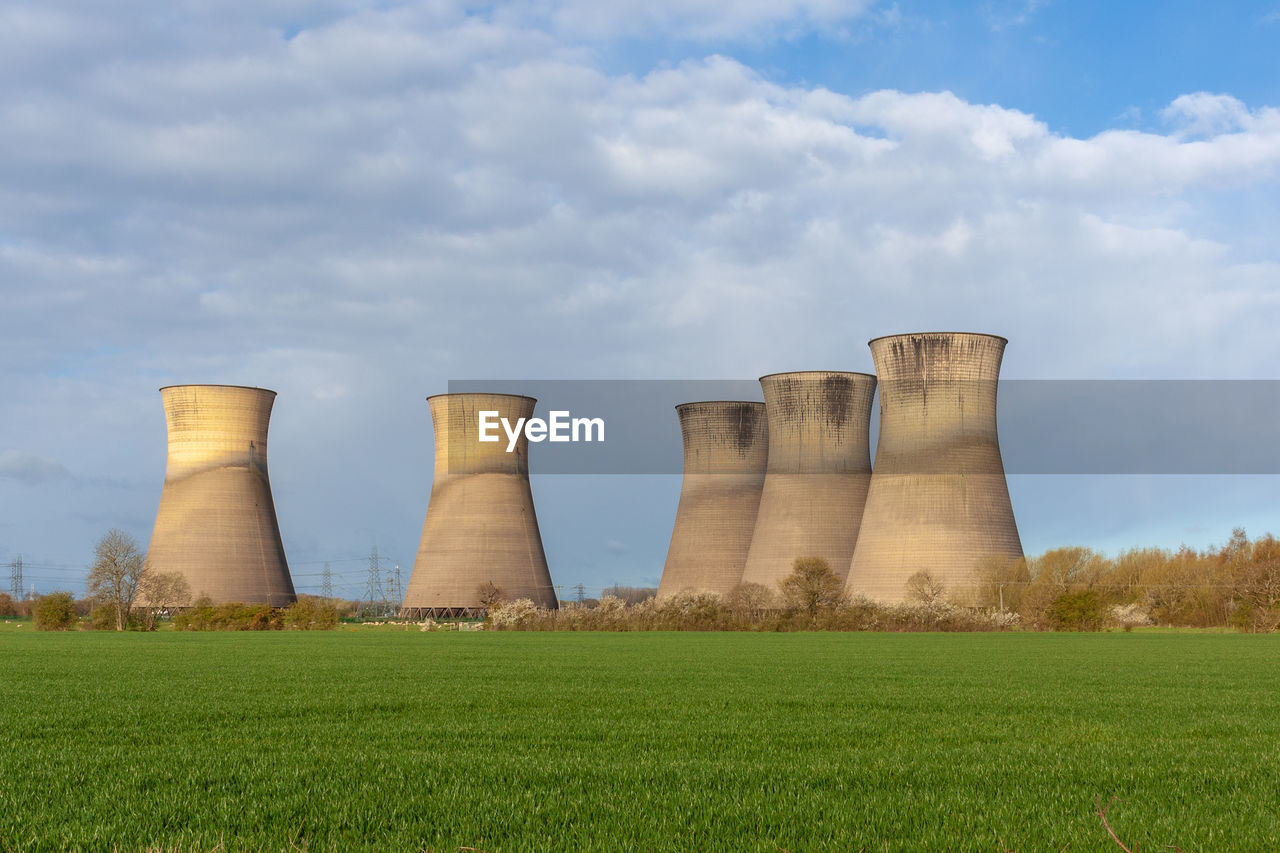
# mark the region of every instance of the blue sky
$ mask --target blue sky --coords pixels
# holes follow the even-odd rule
[[[914,91],[949,90],[972,103],[993,103],[1035,114],[1055,131],[1085,137],[1109,128],[1160,126],[1160,112],[1179,95],[1194,91],[1227,92],[1250,104],[1274,104],[1280,94],[1280,8],[1274,2],[1196,3],[1029,2],[1019,1],[979,3],[876,3],[865,14],[834,28],[806,31],[789,38],[740,41],[640,38],[624,40],[603,51],[607,68],[636,73],[711,51],[734,56],[771,79],[795,85],[816,85],[853,95],[886,88]]]
[[[865,342],[876,335],[944,327],[1008,336],[1005,375],[1012,378],[1277,378],[1280,263],[1277,179],[1280,174],[1280,4],[893,3],[839,0],[718,3],[705,0],[365,3],[354,0],[135,3],[110,9],[72,0],[0,3],[0,314],[0,561],[22,554],[38,587],[79,586],[95,538],[117,525],[147,542],[163,476],[165,435],[158,386],[201,382],[254,384],[278,390],[269,455],[282,532],[300,589],[314,588],[325,559],[360,593],[360,562],[373,540],[407,569],[415,552],[431,478],[430,424],[423,398],[459,378],[746,378],[789,369],[872,369]],[[1273,477],[1017,477],[1010,483],[1026,548],[1220,543],[1235,524],[1280,531],[1280,490]],[[564,584],[656,583],[675,510],[678,477],[552,478],[534,483],[553,575]]]

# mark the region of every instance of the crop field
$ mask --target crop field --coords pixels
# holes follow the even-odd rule
[[[1280,636],[1187,634],[667,634],[342,632],[189,634],[31,634],[28,629],[0,633],[0,847],[5,850],[525,850],[850,850],[1119,851],[1095,811],[1100,796],[1112,828],[1131,849],[1203,851],[1275,849],[1280,833]]]

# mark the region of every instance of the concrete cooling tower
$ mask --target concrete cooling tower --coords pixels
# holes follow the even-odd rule
[[[880,429],[873,473],[862,523],[844,590],[890,603],[908,599],[907,580],[922,569],[943,585],[943,595],[964,600],[973,594],[982,564],[989,558],[1020,558],[1022,552],[1002,464],[996,429],[997,383],[1006,339],[992,335],[936,332],[898,335],[874,339],[869,343],[879,379]]]
[[[479,442],[479,412],[490,411],[514,425],[519,418],[531,418],[536,400],[526,396],[483,393],[440,394],[428,398],[435,438],[434,478],[418,553],[403,604],[403,614],[413,617],[477,614],[482,608],[477,588],[488,582],[498,587],[506,600],[526,598],[547,609],[556,608],[558,603],[552,583],[537,522],[528,473],[528,442],[522,431],[513,452],[507,452],[508,441],[501,427],[496,430],[501,439],[495,442]]]
[[[764,404],[752,402],[712,401],[677,405],[684,446],[683,482],[670,545],[657,596],[660,600],[686,590],[726,594],[740,583],[755,523],[765,474],[768,442]]]
[[[797,557],[822,557],[843,581],[854,553],[871,476],[869,421],[877,379],[869,374],[828,371],[807,371],[769,375],[761,378],[768,426],[768,462],[757,519],[741,582],[759,583],[776,592],[778,582],[790,575]]]
[[[287,564],[272,498],[267,465],[267,433],[275,392],[266,389],[220,385],[186,385],[161,388],[168,430],[168,458],[164,485],[147,556],[151,570],[184,575],[194,597],[208,596],[215,602],[239,602],[285,606],[296,600]]]

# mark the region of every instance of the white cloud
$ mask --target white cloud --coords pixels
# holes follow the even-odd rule
[[[213,42],[186,60],[167,55],[124,62],[103,58],[74,86],[40,98],[0,101],[13,130],[0,144],[9,183],[27,194],[10,202],[5,226],[21,240],[0,251],[0,260],[18,280],[54,282],[33,307],[152,287],[156,298],[141,307],[110,300],[106,318],[127,329],[130,313],[168,315],[145,334],[154,347],[191,346],[194,334],[236,319],[247,343],[267,332],[310,346],[427,325],[463,340],[464,323],[484,324],[489,304],[505,305],[524,319],[558,325],[625,320],[620,349],[679,328],[770,314],[777,290],[759,279],[761,269],[783,278],[795,306],[844,296],[839,284],[870,262],[906,303],[937,286],[925,274],[999,282],[1003,270],[944,270],[983,249],[991,265],[1028,243],[1054,251],[1039,229],[1099,237],[1090,221],[1147,222],[1194,242],[1195,217],[1179,200],[1185,193],[1229,189],[1272,175],[1280,158],[1280,124],[1273,109],[1251,111],[1227,96],[1184,95],[1166,109],[1171,135],[1112,130],[1086,140],[1059,136],[1032,115],[995,105],[971,104],[950,93],[873,92],[860,97],[770,83],[732,59],[713,57],[636,77],[607,75],[546,37],[458,14],[357,11],[246,55]],[[69,217],[87,217],[86,241],[69,254],[62,236]],[[972,313],[971,301],[936,293],[927,313]],[[1107,244],[1077,246],[1070,261],[1108,264]],[[562,368],[547,354],[543,370]]]
[[[424,324],[449,339],[472,340],[465,324],[485,325],[495,303],[526,320],[571,329],[583,319],[621,325],[618,352],[679,328],[743,322],[845,297],[848,282],[881,293],[882,284],[857,275],[869,263],[915,314],[977,314],[965,285],[941,292],[930,276],[1000,282],[999,256],[1019,257],[1022,244],[1055,251],[1041,229],[1096,242],[1073,247],[1070,263],[1099,265],[1078,306],[1107,291],[1108,246],[1088,222],[1146,223],[1195,243],[1196,216],[1181,200],[1186,193],[1229,190],[1273,175],[1280,158],[1280,122],[1271,108],[1251,111],[1229,96],[1185,95],[1165,110],[1174,132],[1109,131],[1087,139],[1058,136],[1034,115],[941,93],[873,92],[859,97],[771,83],[730,58],[712,57],[635,77],[607,75],[548,36],[442,8],[418,13],[362,10],[244,52],[212,40],[186,58],[162,55],[90,62],[79,83],[38,97],[0,101],[12,131],[0,144],[8,184],[18,191],[0,212],[15,243],[0,250],[0,261],[17,281],[42,282],[49,292],[25,297],[33,310],[52,310],[70,300],[107,300],[96,325],[125,329],[154,315],[143,336],[153,347],[218,346],[230,321],[246,346],[266,333],[309,348],[368,339],[385,348]],[[63,235],[76,217],[90,224],[71,253]],[[136,293],[141,286],[155,295],[142,307],[107,295]],[[770,270],[790,295],[783,303],[759,271]],[[1031,284],[1013,304],[1037,312]],[[546,353],[540,369],[561,370],[564,362]],[[1227,251],[1214,262],[1227,270],[1235,261]],[[993,269],[967,268],[980,254]],[[911,294],[931,294],[926,312]]]
[[[1253,123],[1254,118],[1246,106],[1239,100],[1228,95],[1198,92],[1179,96],[1162,111],[1162,117],[1184,135],[1194,135],[1213,136],[1248,129]]]

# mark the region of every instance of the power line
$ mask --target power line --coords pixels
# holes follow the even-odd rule
[[[83,569],[83,566],[72,564],[50,563],[34,562],[22,560],[23,567],[29,570],[33,568],[52,571],[78,571]]]

